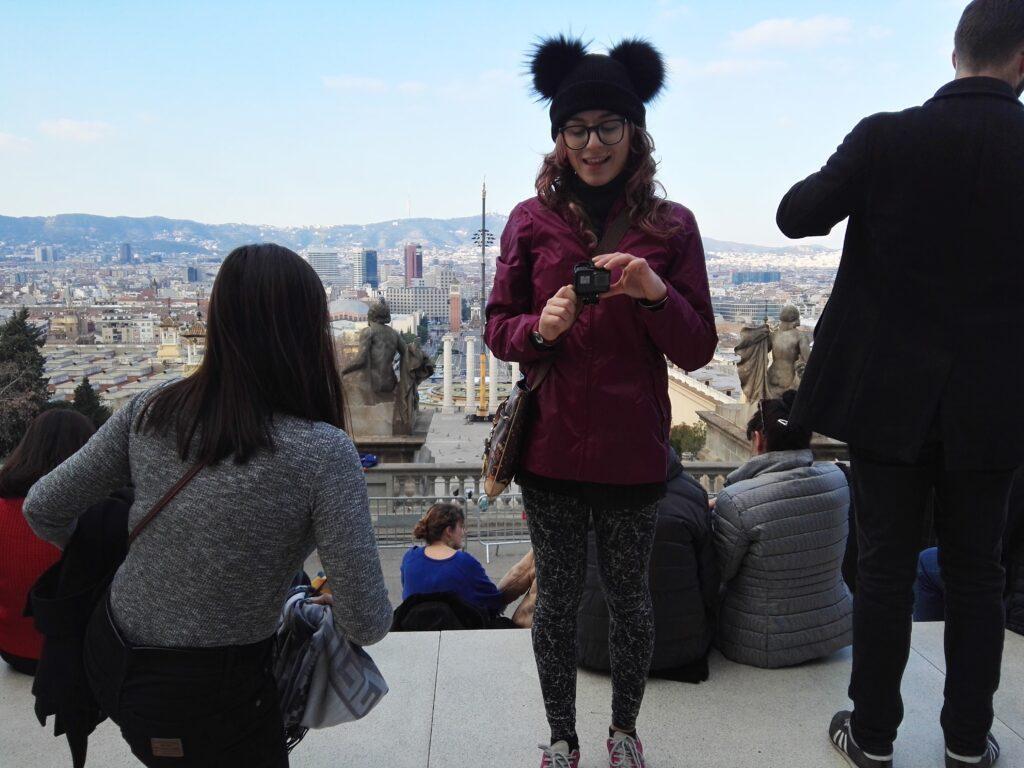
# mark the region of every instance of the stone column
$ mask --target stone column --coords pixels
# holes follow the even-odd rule
[[[513,386],[518,382],[521,376],[520,365],[518,362],[513,362],[510,364],[511,368],[511,379]]]
[[[477,407],[475,394],[475,373],[479,363],[476,358],[475,349],[475,337],[467,337],[465,358],[466,366],[466,396],[465,413],[472,414],[476,412]]]
[[[444,370],[443,401],[442,414],[449,415],[454,414],[453,397],[453,381],[452,360],[453,338],[450,334],[446,334],[443,338],[443,364]]]
[[[488,409],[490,414],[494,414],[497,410],[499,401],[498,388],[498,361],[492,350],[489,352],[488,393]]]

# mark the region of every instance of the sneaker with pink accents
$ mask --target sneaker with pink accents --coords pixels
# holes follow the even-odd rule
[[[607,747],[609,755],[609,768],[647,768],[642,744],[636,736],[616,731],[612,737],[607,740]]]
[[[580,758],[580,753],[578,749],[570,751],[567,741],[559,741],[549,746],[541,744],[537,746],[543,750],[543,753],[540,768],[579,768]]]

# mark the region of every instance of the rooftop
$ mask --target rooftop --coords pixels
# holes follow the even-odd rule
[[[433,768],[441,766],[487,766],[491,768],[520,768],[540,761],[535,744],[548,738],[528,630],[498,631],[393,634],[370,649],[392,691],[364,721],[310,733],[292,754],[292,765],[307,768],[337,768],[340,764],[372,768]],[[850,659],[848,649],[825,660],[785,670],[762,670],[733,664],[713,654],[710,680],[698,686],[659,680],[650,681],[639,724],[653,768],[687,765],[726,768],[838,768],[843,764],[824,736],[831,713],[845,705]],[[907,713],[895,752],[899,768],[932,768],[940,764],[943,746],[938,721],[943,685],[942,624],[915,624],[912,652],[903,684]],[[39,726],[33,715],[30,680],[3,667],[0,673],[0,748],[5,765],[62,768],[71,764],[65,742]],[[1008,632],[1001,690],[997,697],[994,733],[1003,747],[1002,766],[1024,766],[1024,712],[1019,695],[1024,688],[1024,638]],[[609,716],[610,685],[607,676],[581,672],[578,693],[579,730],[586,768],[599,767]],[[109,720],[90,738],[89,765],[104,768],[137,765]]]

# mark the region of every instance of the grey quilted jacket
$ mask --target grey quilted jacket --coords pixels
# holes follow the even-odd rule
[[[716,501],[715,542],[723,579],[722,602],[716,643],[724,655],[737,662],[768,668],[788,666],[822,657],[852,643],[852,599],[840,573],[848,535],[849,490],[844,473],[833,464],[815,464],[811,450],[772,452],[753,458],[731,474]]]

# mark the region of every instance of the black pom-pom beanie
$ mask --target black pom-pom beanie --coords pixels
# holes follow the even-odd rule
[[[574,115],[585,110],[603,109],[621,114],[637,126],[644,126],[646,119],[645,104],[654,99],[663,87],[665,72],[662,55],[649,43],[641,39],[628,39],[611,49],[607,55],[587,52],[585,44],[579,40],[560,36],[540,41],[534,49],[530,64],[535,94],[549,101],[552,138],[557,138],[558,130]]]

